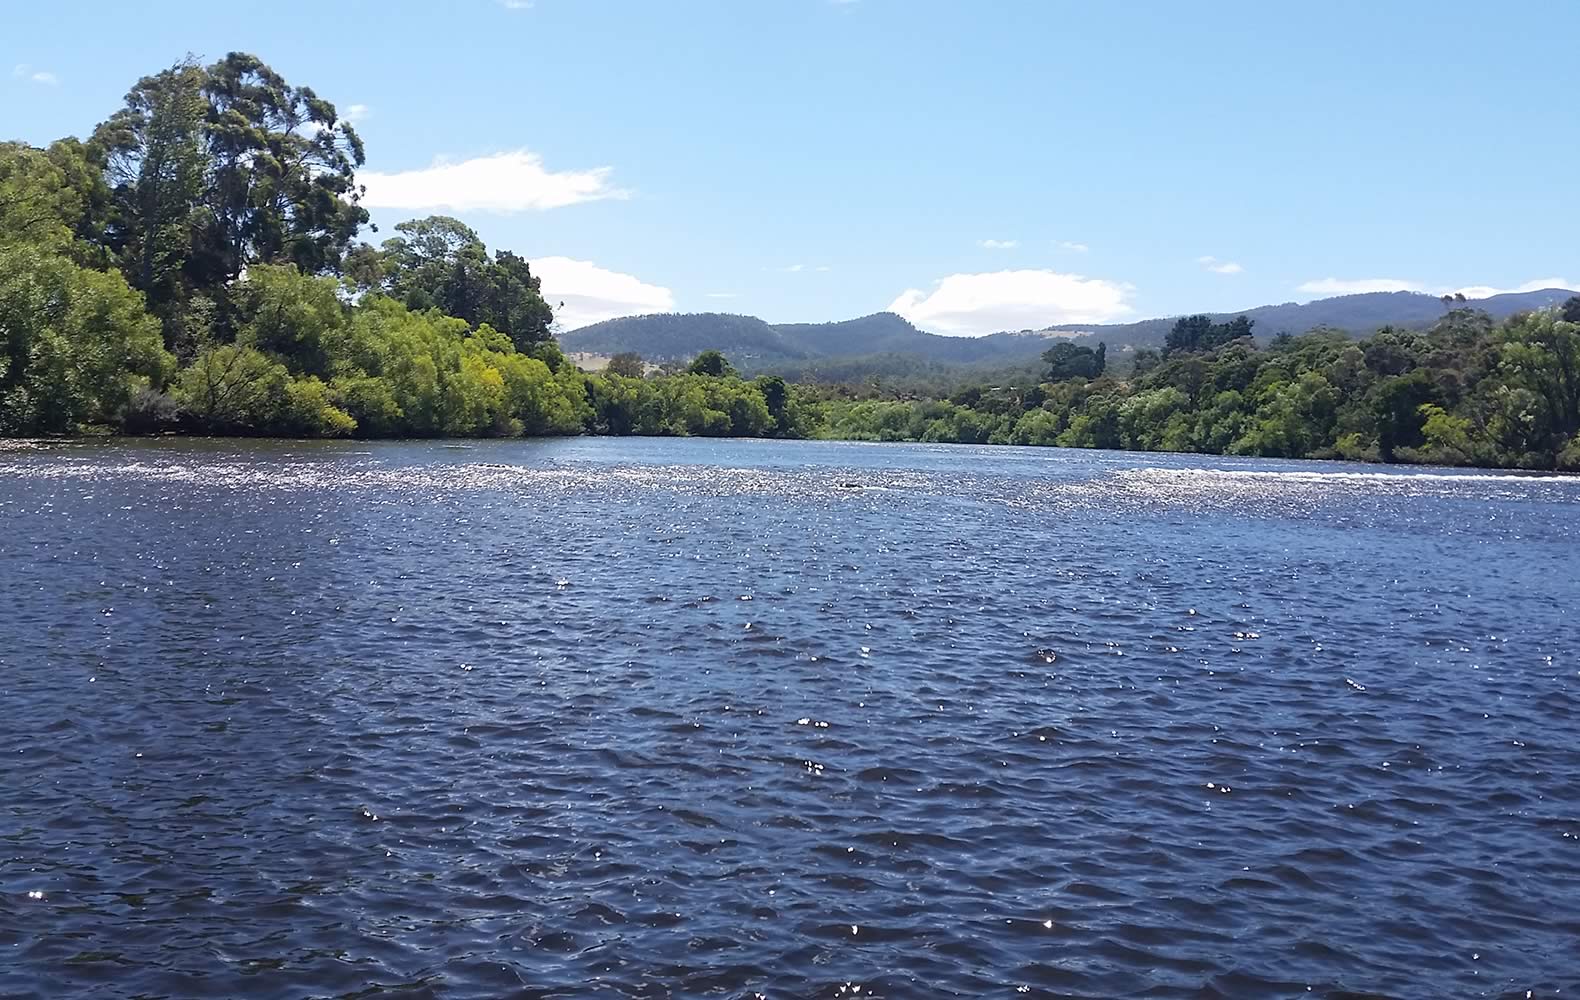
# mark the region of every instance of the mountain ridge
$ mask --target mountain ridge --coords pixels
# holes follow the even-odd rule
[[[925,332],[895,313],[884,311],[850,319],[818,323],[769,323],[755,316],[725,313],[663,313],[606,320],[558,335],[566,351],[596,354],[635,352],[652,361],[680,361],[707,349],[719,349],[745,370],[767,371],[779,367],[804,367],[807,363],[875,356],[911,357],[931,363],[955,365],[1008,364],[1032,360],[1057,338],[1084,343],[1107,342],[1111,351],[1160,346],[1179,316],[1160,317],[1119,324],[1060,324],[1037,330],[995,333],[980,337],[951,337]],[[1429,326],[1444,314],[1445,304],[1437,296],[1410,292],[1369,292],[1315,300],[1264,305],[1236,311],[1207,313],[1216,321],[1243,315],[1254,321],[1256,334],[1263,338],[1327,327],[1361,337],[1385,326],[1415,330]],[[1580,291],[1549,288],[1467,300],[1462,306],[1484,310],[1498,320],[1517,312],[1557,305]]]

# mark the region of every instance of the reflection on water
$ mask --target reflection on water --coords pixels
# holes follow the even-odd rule
[[[119,442],[0,450],[0,661],[0,994],[128,996],[671,996],[1338,996],[1546,996],[1580,989],[1580,752],[1577,748],[1580,480],[1051,450],[753,442],[582,440],[446,444]]]

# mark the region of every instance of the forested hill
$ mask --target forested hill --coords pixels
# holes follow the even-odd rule
[[[689,359],[704,349],[719,349],[744,368],[761,369],[823,359],[878,355],[895,355],[953,364],[1024,361],[1037,357],[1047,346],[1047,335],[1036,333],[1002,333],[980,338],[947,337],[923,332],[895,313],[883,312],[851,320],[820,324],[769,324],[756,317],[716,313],[647,315],[609,320],[559,335],[563,350],[608,355],[631,351],[653,361]]]
[[[1161,347],[1176,320],[1175,316],[1114,325],[1067,324],[1035,332],[1002,333],[976,338],[941,336],[924,332],[894,313],[884,312],[842,322],[770,324],[756,317],[720,313],[660,314],[613,319],[559,335],[564,350],[609,355],[631,351],[653,361],[684,360],[708,348],[720,350],[748,370],[806,370],[808,362],[878,358],[949,365],[1019,364],[1037,359],[1053,336],[1107,342],[1112,347]],[[1211,315],[1218,322],[1241,314],[1254,321],[1256,334],[1263,338],[1324,328],[1365,335],[1387,326],[1403,329],[1422,329],[1442,318],[1446,309],[1441,299],[1423,293],[1387,292],[1341,296],[1302,304],[1286,303]],[[1461,303],[1501,319],[1519,312],[1558,305],[1574,293],[1561,288],[1506,294]]]
[[[1290,302],[1225,313],[1207,314],[1217,323],[1242,315],[1253,321],[1258,337],[1272,337],[1284,332],[1295,336],[1321,327],[1364,336],[1388,325],[1400,329],[1424,329],[1442,318],[1446,310],[1441,298],[1417,292],[1376,292],[1340,296],[1303,303]],[[1106,342],[1114,346],[1161,347],[1177,317],[1168,317],[1111,325],[1067,324],[1050,327],[1049,333]],[[1529,292],[1501,294],[1482,299],[1471,299],[1462,304],[1485,312],[1498,320],[1520,312],[1556,306],[1576,293],[1572,290],[1552,288]]]

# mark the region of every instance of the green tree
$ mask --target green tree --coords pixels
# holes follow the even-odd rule
[[[206,68],[189,59],[135,84],[122,109],[98,127],[86,153],[102,159],[111,205],[103,240],[132,284],[144,292],[172,344],[192,325],[187,310],[197,296],[218,304],[219,320],[228,324],[230,284],[254,264],[292,264],[309,275],[337,270],[352,239],[368,218],[353,174],[365,157],[356,131],[308,87],[293,87],[255,56],[234,52]]]
[[[65,172],[46,152],[20,143],[0,142],[0,248],[21,244],[58,249],[65,248],[72,236],[70,220],[77,211],[77,200],[68,185]]]
[[[688,370],[692,375],[700,375],[718,378],[733,375],[735,371],[723,354],[717,350],[709,349],[698,354],[689,365]]]
[[[526,349],[536,343],[548,341],[551,337],[552,309],[541,293],[541,280],[531,273],[528,261],[509,251],[497,251],[489,272],[484,311],[480,319],[507,335],[518,349]]]
[[[473,328],[486,324],[505,334],[521,350],[549,339],[553,311],[541,295],[539,279],[532,274],[528,261],[504,250],[490,257],[484,242],[469,226],[449,216],[433,216],[396,225],[397,236],[384,242],[382,252],[358,247],[352,254],[354,272],[367,287],[376,287],[415,310],[438,309],[445,314],[466,320]]]
[[[1237,340],[1251,338],[1254,324],[1248,317],[1240,316],[1226,323],[1216,323],[1208,315],[1194,315],[1179,318],[1166,337],[1164,354],[1186,353],[1212,350]]]
[[[1420,410],[1423,421],[1424,454],[1429,460],[1437,463],[1455,465],[1462,464],[1472,459],[1473,449],[1470,421],[1449,413],[1442,408],[1433,404],[1423,404]]]
[[[1074,378],[1090,380],[1102,375],[1106,366],[1106,343],[1100,343],[1096,349],[1076,345],[1068,341],[1061,341],[1042,354],[1042,360],[1048,366],[1045,375],[1045,381],[1058,382]]]
[[[90,423],[115,423],[136,392],[160,389],[173,363],[161,346],[158,324],[146,314],[142,298],[117,274],[87,270],[66,257],[35,246],[0,247],[0,433],[66,433]]]
[[[1514,317],[1496,337],[1497,377],[1504,385],[1527,390],[1540,399],[1535,426],[1537,450],[1557,452],[1580,430],[1580,324],[1563,320],[1559,311],[1545,310]]]
[[[107,234],[113,211],[113,194],[106,179],[107,155],[103,147],[91,142],[85,144],[72,136],[51,143],[45,153],[57,168],[70,197],[61,202],[62,215],[74,238],[69,253],[80,263],[98,270],[109,270],[115,262],[107,247]]]
[[[606,369],[608,373],[630,378],[642,378],[645,374],[645,364],[641,356],[633,352],[624,352],[616,354],[610,358]]]
[[[1142,377],[1156,369],[1161,362],[1161,355],[1157,350],[1149,348],[1138,348],[1133,353],[1131,374],[1136,377]]]
[[[754,381],[755,390],[760,394],[772,423],[771,429],[776,436],[784,437],[791,436],[795,422],[794,417],[790,410],[791,396],[790,388],[782,377],[775,375],[764,375]]]
[[[168,330],[190,291],[186,267],[194,254],[194,235],[209,219],[203,207],[206,168],[203,129],[208,107],[202,93],[204,70],[188,60],[138,82],[126,96],[126,106],[97,128],[93,143],[106,151],[105,169],[114,209],[105,236],[128,280],[146,296],[151,310],[164,319]]]
[[[1386,379],[1378,384],[1371,394],[1371,402],[1380,454],[1385,461],[1393,461],[1397,448],[1417,448],[1424,442],[1423,427],[1425,419],[1420,409],[1426,404],[1441,402],[1437,389],[1425,373],[1418,370],[1408,374]]]
[[[336,363],[346,353],[346,307],[339,297],[337,284],[333,279],[301,274],[294,265],[258,265],[251,268],[236,292],[239,340],[267,353],[286,364],[293,372],[327,376],[335,374]]]
[[[209,346],[198,353],[191,364],[182,370],[177,380],[174,394],[184,411],[199,429],[212,433],[263,433],[277,422],[287,404],[286,391],[291,379],[285,366],[253,348],[237,344]]]
[[[309,274],[338,270],[344,253],[368,218],[353,172],[364,163],[364,147],[354,128],[310,88],[292,86],[254,55],[234,51],[202,71],[202,92],[207,103],[204,125],[206,153],[205,224],[200,233],[202,284],[209,287],[235,278],[252,263],[290,263]]]

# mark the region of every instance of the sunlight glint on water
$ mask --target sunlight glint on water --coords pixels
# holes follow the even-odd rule
[[[1050,450],[603,439],[466,446],[125,441],[0,452],[0,698],[6,779],[0,786],[0,995],[342,995],[375,988],[492,995],[931,996],[1275,996],[1369,992],[1398,996],[1565,995],[1579,988],[1580,779],[1576,557],[1580,485],[1575,479]]]

